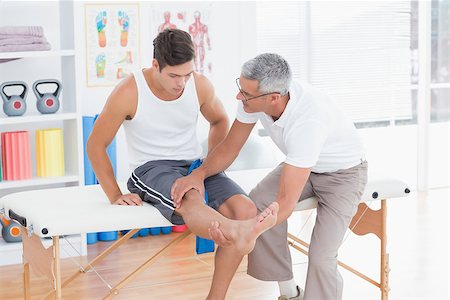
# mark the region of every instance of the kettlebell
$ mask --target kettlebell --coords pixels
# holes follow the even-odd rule
[[[59,109],[60,105],[59,97],[61,90],[62,85],[58,80],[54,79],[44,79],[38,80],[33,84],[33,90],[37,98],[36,107],[37,105],[37,110],[43,114],[47,114],[54,113]],[[55,84],[57,89],[52,93],[39,93],[38,86],[42,84]]]
[[[7,220],[7,219],[0,215],[0,222],[2,226],[2,235],[3,239],[7,242],[18,242],[22,241],[21,234],[21,229],[17,222]]]
[[[20,116],[24,114],[27,108],[25,100],[26,94],[27,96],[28,87],[26,83],[21,81],[11,81],[9,82],[4,82],[0,87],[0,93],[3,99],[3,109],[6,115],[11,116]],[[10,86],[23,86],[23,92],[19,95],[7,95],[3,89]]]

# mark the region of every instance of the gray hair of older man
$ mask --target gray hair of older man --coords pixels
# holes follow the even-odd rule
[[[288,94],[290,84],[292,79],[292,75],[290,67],[288,63],[284,58],[277,54],[271,53],[263,53],[244,63],[241,70],[241,75],[246,78],[252,80],[256,80],[259,82],[258,89],[261,93],[277,92],[284,96],[287,92]]]

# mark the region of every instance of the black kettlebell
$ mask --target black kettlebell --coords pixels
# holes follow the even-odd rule
[[[33,84],[33,90],[37,98],[36,107],[37,105],[37,110],[43,114],[47,114],[54,113],[59,110],[60,104],[59,97],[61,90],[62,85],[58,80],[54,79],[44,79],[38,80]],[[42,84],[55,84],[57,89],[52,93],[42,93],[38,91],[38,86]]]
[[[5,82],[0,86],[0,90],[3,101],[3,109],[6,115],[11,116],[22,116],[25,112],[27,107],[26,105],[25,98],[27,94],[28,88],[27,83],[20,81],[11,81],[9,82]],[[7,95],[3,89],[10,86],[23,86],[23,92],[19,95]]]

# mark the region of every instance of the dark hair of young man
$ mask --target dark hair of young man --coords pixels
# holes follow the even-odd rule
[[[195,55],[193,43],[191,37],[187,32],[177,29],[167,29],[159,33],[157,37],[153,40],[154,52],[153,58],[157,60],[161,71],[166,65],[173,66],[180,65],[193,60]]]

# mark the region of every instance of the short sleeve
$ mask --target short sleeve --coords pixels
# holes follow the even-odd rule
[[[243,107],[243,103],[240,101],[239,100],[238,105],[236,117],[237,120],[242,123],[251,124],[257,123],[257,122],[259,118],[259,113],[246,113]]]

